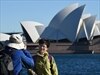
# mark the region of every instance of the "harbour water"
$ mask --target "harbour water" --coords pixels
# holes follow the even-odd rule
[[[52,54],[55,58],[58,68],[59,72],[59,75],[100,75],[100,54]]]

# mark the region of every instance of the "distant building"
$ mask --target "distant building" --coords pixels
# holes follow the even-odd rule
[[[0,33],[0,41],[4,46],[8,44],[8,42],[10,35],[4,33]]]
[[[4,33],[0,33],[0,41],[2,42],[8,40],[9,40],[10,35]]]
[[[27,42],[32,43],[33,41],[33,43],[37,42],[37,41],[40,37],[40,36],[44,30],[45,28],[46,27],[42,24],[37,22],[31,21],[22,21],[21,23],[22,29],[24,33],[24,35],[26,38]]]
[[[91,40],[94,38],[92,37],[99,36],[100,36],[100,21],[96,21],[96,16],[92,16],[91,14],[83,14],[83,12],[85,5],[80,6],[76,3],[77,4],[73,4],[63,9],[55,15],[51,21],[50,22],[48,26],[46,27],[42,24],[37,22],[31,21],[25,21],[21,22],[21,25],[25,36],[28,42],[32,42],[34,43],[38,41],[38,39],[42,38],[52,40],[57,40],[55,41],[66,39],[72,42],[78,41],[79,39],[86,38],[87,40]]]

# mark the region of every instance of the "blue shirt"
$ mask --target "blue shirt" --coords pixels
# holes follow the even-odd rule
[[[19,50],[13,49],[14,51],[10,53],[12,54],[10,54],[12,59],[14,70],[13,69],[14,73],[13,75],[18,75],[22,68],[22,61],[26,63],[28,65],[32,67],[34,66],[34,62],[30,53],[26,50]],[[9,48],[8,51],[9,53]]]

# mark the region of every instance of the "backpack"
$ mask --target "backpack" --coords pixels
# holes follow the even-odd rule
[[[8,71],[5,65],[5,64],[1,58],[0,59],[0,74],[3,75],[8,75]]]
[[[52,55],[49,55],[48,58],[51,64],[52,59]]]
[[[10,56],[4,53],[3,53],[1,58],[0,56],[0,74],[3,75],[12,75],[13,67],[12,61]]]
[[[49,55],[48,57],[49,59],[51,68],[50,69],[52,74],[53,74],[53,70],[52,69],[53,65],[51,64],[52,60],[52,55]]]

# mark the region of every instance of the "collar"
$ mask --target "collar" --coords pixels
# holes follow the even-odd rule
[[[39,50],[37,53],[38,56],[44,57],[49,55],[47,51],[43,54],[40,54]]]

